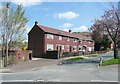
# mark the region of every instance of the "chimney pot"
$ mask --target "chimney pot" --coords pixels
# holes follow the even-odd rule
[[[37,23],[39,22],[35,21],[35,25],[39,24]]]
[[[71,30],[69,30],[69,33],[71,33]]]

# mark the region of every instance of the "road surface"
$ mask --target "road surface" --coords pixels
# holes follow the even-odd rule
[[[48,66],[38,69],[29,70],[21,72],[11,73],[2,73],[0,74],[2,78],[2,81],[14,81],[12,82],[17,81],[17,82],[24,81],[36,81],[40,82],[38,81],[47,82],[114,82],[118,81],[118,65],[114,65],[102,67],[98,67],[98,63],[89,63],[85,62],[87,63],[77,63],[73,64],[57,65],[52,65]],[[111,52],[103,55],[102,56],[103,58],[108,59],[112,58],[113,56],[108,57],[108,55],[111,55]],[[95,59],[99,59],[99,57],[95,57],[97,58],[92,58]]]

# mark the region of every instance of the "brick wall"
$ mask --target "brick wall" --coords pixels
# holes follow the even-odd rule
[[[44,39],[44,33],[41,29],[36,26],[35,25],[32,29],[32,30],[28,35],[28,49],[33,51],[33,57],[41,57],[42,56],[41,53],[42,55],[45,51],[44,50],[44,42],[45,44]]]
[[[47,34],[45,35],[45,52],[47,50],[47,44],[53,44],[54,47],[54,50],[57,50],[57,47],[59,43],[60,45],[64,45],[64,50],[63,50],[64,52],[69,52],[70,50],[67,47],[68,45],[72,47],[72,52],[75,52],[75,50],[73,50],[73,46],[77,46],[78,47],[78,42],[73,42],[74,41],[74,38],[69,38],[69,41],[67,41],[68,37],[62,36],[62,40],[59,40],[59,36],[58,35],[54,35],[54,39],[49,39],[49,38],[47,38]],[[76,50],[77,52],[78,50]],[[77,48],[77,49],[79,49]]]

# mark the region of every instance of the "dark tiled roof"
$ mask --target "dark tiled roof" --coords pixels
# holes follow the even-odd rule
[[[92,37],[90,32],[72,32],[75,34],[80,38],[78,39],[85,40],[92,40]]]
[[[74,33],[70,32],[72,33],[61,30],[49,27],[41,25],[39,25],[36,21],[35,26],[37,26],[41,29],[46,33],[57,34],[55,35],[60,35],[64,36],[69,37],[77,38],[81,40],[92,40],[92,38],[90,37],[88,37],[84,35],[81,33]]]
[[[41,25],[36,25],[44,31],[44,32],[54,34],[61,35],[69,37],[79,38],[78,35],[64,31],[53,28]]]

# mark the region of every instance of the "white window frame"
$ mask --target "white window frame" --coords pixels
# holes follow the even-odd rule
[[[59,40],[62,40],[62,36],[59,36]]]
[[[47,50],[50,51],[54,50],[54,45],[52,44],[47,44]]]
[[[90,44],[91,42],[89,39],[88,43]]]
[[[79,51],[82,51],[82,46],[79,46]]]
[[[80,41],[81,44],[82,42],[82,40],[78,40]]]
[[[70,38],[68,36],[67,41],[70,41]]]
[[[52,34],[47,34],[47,38],[50,39],[54,39],[54,35]]]
[[[68,44],[67,46],[67,50],[69,50],[70,46]]]
[[[77,46],[73,46],[74,50],[77,50]]]
[[[77,42],[77,40],[78,39],[74,38],[74,42]]]
[[[92,47],[88,47],[88,49],[91,53],[92,50]]]
[[[62,45],[61,46],[63,51],[65,46],[63,45]]]

